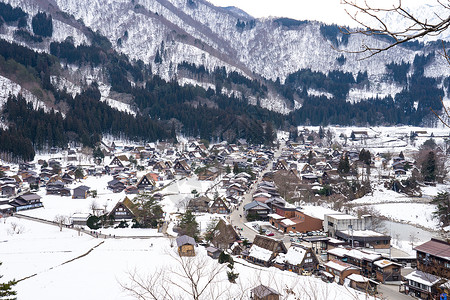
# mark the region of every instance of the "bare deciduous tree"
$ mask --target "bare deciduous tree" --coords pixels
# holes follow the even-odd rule
[[[67,216],[60,215],[56,215],[54,218],[54,222],[57,223],[60,229],[61,232],[64,224],[65,225],[67,221]]]
[[[170,267],[161,268],[156,271],[146,275],[139,274],[136,270],[128,273],[128,283],[120,283],[121,287],[131,295],[139,299],[185,299],[187,298],[196,300],[205,299],[218,299],[222,297],[226,294],[227,290],[221,282],[227,281],[226,276],[221,276],[225,271],[225,265],[220,265],[215,261],[206,256],[199,255],[192,257],[186,257],[180,256],[173,250],[169,250],[169,255],[170,259],[174,264]]]
[[[374,46],[363,44],[361,50],[355,52],[367,54],[369,57],[401,44],[427,36],[438,35],[448,29],[450,25],[450,16],[440,16],[436,14],[435,20],[431,21],[425,16],[415,14],[402,5],[402,1],[400,0],[385,6],[381,6],[379,1],[359,0],[342,0],[342,3],[350,8],[345,10],[349,16],[364,29],[352,30],[348,28],[342,28],[342,32],[351,34],[356,33],[372,36],[388,36],[392,38],[392,42],[382,46]],[[387,15],[396,16],[400,17],[407,22],[406,28],[395,29],[384,20]],[[437,0],[436,3],[445,9],[450,10],[450,4],[445,4],[442,0]],[[447,53],[444,50],[443,55],[449,61]]]

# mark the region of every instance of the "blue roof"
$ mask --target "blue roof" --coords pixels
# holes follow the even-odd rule
[[[252,202],[244,206],[244,210],[247,210],[252,209],[258,206],[261,206],[263,208],[271,210],[270,209],[266,204],[265,204],[261,202],[255,201]]]

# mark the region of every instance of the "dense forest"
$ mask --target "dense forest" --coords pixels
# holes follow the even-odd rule
[[[88,30],[91,41],[91,45],[76,45],[70,36],[65,41],[49,43],[50,54],[36,52],[26,47],[0,40],[0,74],[14,77],[18,83],[33,82],[35,95],[51,102],[55,110],[36,110],[20,96],[10,96],[2,111],[4,123],[9,127],[0,131],[0,152],[13,152],[17,159],[33,159],[34,151],[52,147],[65,148],[69,142],[77,142],[93,148],[105,134],[146,141],[164,140],[175,141],[177,133],[213,141],[227,140],[232,143],[244,137],[249,143],[262,144],[272,144],[274,137],[272,128],[283,129],[303,124],[320,125],[338,124],[345,125],[378,125],[401,124],[421,125],[431,113],[430,108],[436,111],[443,107],[439,99],[444,95],[439,81],[424,75],[423,69],[435,57],[433,52],[427,55],[416,55],[413,63],[390,63],[385,66],[388,71],[386,80],[394,82],[405,88],[394,97],[376,98],[350,104],[346,99],[351,88],[369,86],[368,72],[350,73],[335,70],[327,74],[309,69],[302,69],[288,75],[284,83],[257,78],[251,79],[237,72],[220,67],[210,70],[201,65],[183,62],[176,66],[178,74],[203,82],[213,83],[215,88],[206,90],[200,87],[190,85],[180,86],[176,80],[166,81],[153,73],[151,67],[140,60],[129,60],[127,56],[114,50],[110,41],[99,33]],[[112,108],[102,101],[98,86],[95,82],[83,87],[83,91],[74,97],[64,91],[58,90],[51,84],[51,75],[60,75],[62,66],[68,64],[84,68],[101,68],[112,90],[131,99],[136,116]],[[27,30],[27,15],[19,8],[14,8],[7,4],[0,3],[0,26],[6,23],[17,28],[14,32],[14,37],[25,42],[40,43],[52,36],[52,17],[39,11],[31,20],[33,33]],[[269,90],[283,97],[290,106],[294,108],[294,101],[301,101],[302,107],[285,116],[249,103],[248,95],[259,99],[267,97]],[[320,29],[321,35],[335,45],[346,44],[348,40],[339,31],[337,26],[322,25]],[[289,27],[302,26],[302,22],[289,19],[277,19],[279,25]],[[236,27],[242,31],[254,25],[254,21],[238,21]],[[310,88],[333,96],[319,97],[308,94]],[[163,43],[154,59],[156,64],[162,63]],[[346,63],[346,57],[342,55],[336,59],[339,66]],[[444,80],[443,88],[450,90],[450,80]],[[237,90],[242,93],[225,95],[224,91]],[[421,46],[410,44],[412,48]]]

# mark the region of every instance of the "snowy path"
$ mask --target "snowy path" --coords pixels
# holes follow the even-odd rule
[[[104,243],[104,241],[101,241],[100,243],[90,249],[85,253],[69,260],[62,263],[56,266],[50,268],[39,273],[35,273],[31,275],[18,280],[16,281],[19,282],[20,282],[36,276],[43,273],[47,272],[62,266],[69,263],[73,262],[86,256],[90,254],[94,249],[98,247]]]

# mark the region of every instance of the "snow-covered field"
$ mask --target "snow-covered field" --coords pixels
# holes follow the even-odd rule
[[[171,241],[167,238],[133,239],[97,239],[83,234],[79,236],[77,231],[64,228],[61,233],[58,227],[10,217],[6,221],[0,223],[0,255],[3,262],[1,270],[5,280],[14,278],[18,280],[25,278],[14,287],[20,300],[34,299],[134,299],[122,289],[121,284],[129,284],[128,274],[135,271],[143,277],[153,274],[163,268],[166,275],[176,278],[173,272],[179,267],[176,259],[175,248],[171,247]],[[213,295],[218,296],[211,298],[208,293],[201,299],[232,299],[243,294],[247,296],[250,289],[262,283],[268,285],[286,295],[284,290],[287,286],[297,293],[316,293],[320,299],[366,299],[365,296],[347,287],[325,283],[317,278],[302,276],[272,268],[261,268],[236,258],[235,271],[240,274],[236,284],[229,283],[226,278],[226,269],[207,256],[204,248],[200,246],[196,248],[197,254],[196,260],[203,263],[202,268],[216,269],[223,267],[214,284]],[[179,299],[190,299],[178,288],[173,285],[169,291]],[[23,227],[23,232],[19,234],[10,234],[11,223],[15,223]]]

